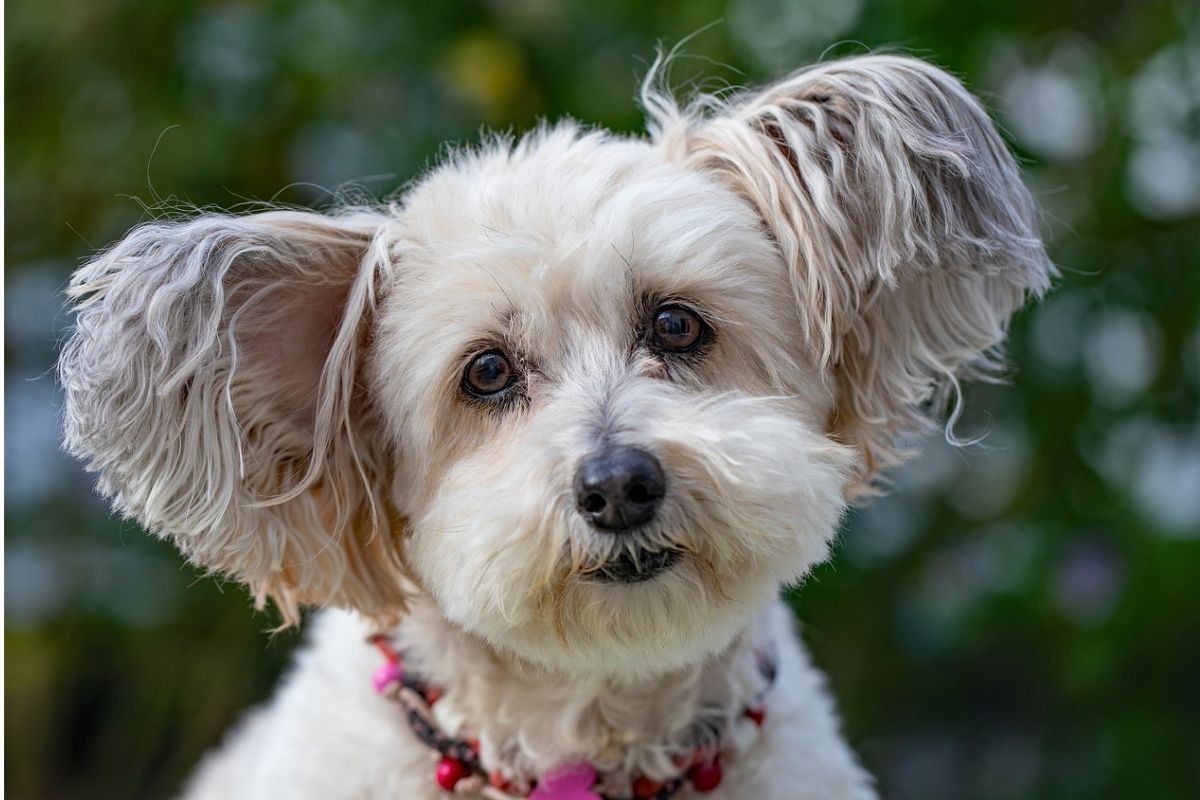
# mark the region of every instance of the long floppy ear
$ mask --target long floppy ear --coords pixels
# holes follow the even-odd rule
[[[922,60],[895,56],[866,56],[814,66],[756,92],[721,101],[706,96],[682,112],[650,83],[644,95],[654,137],[679,159],[715,173],[754,205],[789,266],[808,346],[837,381],[836,431],[862,448],[865,483],[881,468],[900,461],[895,436],[927,426],[929,406],[944,406],[961,379],[994,375],[1008,320],[1030,294],[1041,295],[1055,273],[1040,240],[1035,208],[1013,159],[983,108],[954,77]]]
[[[75,330],[61,354],[58,371],[66,393],[65,438],[67,448],[99,474],[98,486],[120,512],[138,520],[154,533],[172,539],[191,561],[248,583],[260,603],[273,598],[288,623],[297,620],[299,603],[348,605],[381,617],[403,608],[403,568],[386,496],[388,455],[372,432],[370,403],[361,390],[359,373],[379,281],[390,269],[384,213],[362,210],[332,216],[283,210],[246,216],[206,215],[188,221],[147,223],[75,273],[68,292],[76,311]]]

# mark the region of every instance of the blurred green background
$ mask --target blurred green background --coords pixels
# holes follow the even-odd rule
[[[638,131],[634,89],[659,39],[670,45],[720,19],[691,40],[672,77],[681,89],[759,82],[816,59],[888,46],[927,56],[964,76],[1000,119],[1046,212],[1046,235],[1064,276],[1051,300],[1024,313],[1013,328],[1011,386],[973,388],[961,435],[989,433],[982,444],[956,451],[931,438],[922,458],[896,476],[896,491],[852,515],[833,563],[819,570],[795,596],[816,659],[829,673],[851,739],[890,798],[1200,798],[1200,154],[1200,14],[1194,4],[1172,2],[864,0],[587,0],[197,2],[14,0],[7,4],[6,161],[5,789],[14,798],[165,797],[246,706],[267,698],[299,634],[268,635],[275,618],[253,614],[243,590],[197,574],[166,545],[115,519],[91,496],[88,476],[56,451],[59,396],[48,370],[67,325],[58,294],[73,266],[167,201],[229,207],[253,198],[319,205],[349,186],[380,196],[401,186],[437,157],[443,141],[474,142],[482,125],[523,130],[545,115]]]

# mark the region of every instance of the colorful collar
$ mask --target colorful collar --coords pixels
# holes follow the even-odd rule
[[[443,732],[435,720],[432,707],[443,696],[440,688],[405,670],[403,655],[394,648],[386,634],[375,634],[368,639],[387,660],[376,672],[373,679],[376,692],[399,702],[414,734],[429,748],[441,756],[435,772],[435,780],[446,792],[463,795],[474,794],[490,800],[669,800],[688,784],[699,793],[711,792],[721,784],[724,722],[714,716],[696,720],[692,737],[698,743],[689,758],[678,763],[679,775],[665,781],[657,781],[640,774],[631,783],[632,795],[605,795],[596,788],[603,781],[594,766],[586,762],[559,766],[526,787],[517,785],[497,771],[487,772],[481,763],[479,742],[472,738],[456,738]],[[754,650],[758,670],[766,685],[743,711],[743,717],[761,729],[765,719],[764,697],[774,682],[778,669],[772,647]]]

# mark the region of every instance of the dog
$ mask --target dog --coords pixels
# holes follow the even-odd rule
[[[648,134],[626,137],[564,121],[454,152],[390,203],[150,221],[76,271],[68,291],[76,325],[60,356],[66,447],[98,475],[98,489],[119,512],[175,543],[191,562],[247,585],[260,606],[273,601],[288,626],[309,606],[323,609],[278,696],[246,718],[185,787],[190,798],[666,798],[874,798],[875,785],[841,735],[834,706],[778,594],[828,557],[846,508],[879,489],[882,473],[907,457],[899,442],[960,405],[960,381],[996,376],[1009,317],[1048,289],[1056,273],[1040,239],[1036,207],[987,112],[954,76],[918,58],[874,54],[819,64],[760,88],[678,102],[665,87],[661,59],[641,86]]]

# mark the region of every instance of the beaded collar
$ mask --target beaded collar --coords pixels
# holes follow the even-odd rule
[[[499,771],[488,772],[481,763],[479,741],[473,738],[457,738],[444,732],[437,723],[431,707],[443,696],[440,688],[405,669],[403,654],[395,649],[386,634],[375,634],[368,639],[385,658],[385,662],[375,673],[373,681],[376,692],[398,702],[414,735],[431,750],[441,756],[433,778],[447,793],[482,797],[488,800],[671,800],[686,784],[699,793],[711,792],[721,784],[723,745],[725,723],[722,717],[702,716],[695,721],[690,737],[696,744],[690,757],[676,761],[680,772],[674,777],[661,782],[639,774],[630,783],[631,795],[602,794],[596,787],[608,781],[587,761],[560,766],[523,786],[505,778]],[[777,661],[772,647],[754,649],[756,664],[765,685],[750,704],[743,709],[742,718],[757,728],[762,728],[766,714],[763,702],[776,677]]]

